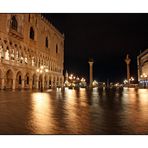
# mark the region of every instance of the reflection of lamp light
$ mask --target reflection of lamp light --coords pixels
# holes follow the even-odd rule
[[[50,95],[48,93],[44,93],[37,92],[33,93],[31,95],[32,110],[31,115],[32,119],[27,122],[31,122],[31,124],[34,128],[32,129],[34,133],[43,134],[47,134],[49,133],[49,129],[52,129],[54,121],[54,118],[51,117],[52,113],[51,114],[52,110],[52,106],[50,105],[52,105],[50,101],[51,99],[50,100]]]

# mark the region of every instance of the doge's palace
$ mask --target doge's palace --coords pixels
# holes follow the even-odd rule
[[[40,14],[0,14],[0,89],[38,89],[42,87],[46,89],[50,87],[59,87],[63,86],[63,82],[64,80],[63,76],[64,52],[64,35],[59,32],[49,21]],[[45,67],[46,71],[42,72]]]

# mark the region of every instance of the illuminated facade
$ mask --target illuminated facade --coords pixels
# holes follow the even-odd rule
[[[64,36],[51,24],[40,14],[0,14],[0,89],[37,89],[41,87],[46,88],[60,86],[62,86],[64,81],[63,76],[64,51]],[[46,73],[37,73],[37,69],[43,66],[49,71]]]
[[[147,87],[148,89],[148,49],[145,50],[145,51],[140,54],[137,58],[138,72],[138,77],[139,85],[142,87]]]

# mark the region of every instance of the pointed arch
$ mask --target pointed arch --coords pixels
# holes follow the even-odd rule
[[[12,16],[11,20],[11,24],[10,24],[12,29],[16,30],[17,32],[18,27],[18,23],[16,17],[14,16]]]
[[[33,27],[30,27],[30,39],[34,40],[34,37],[35,35]]]

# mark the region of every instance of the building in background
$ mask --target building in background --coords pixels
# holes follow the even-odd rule
[[[64,79],[63,75],[64,51],[64,35],[59,32],[53,25],[40,14],[0,14],[0,89],[16,89],[20,88],[22,89],[26,88],[31,89],[37,89],[41,87],[46,88],[50,87],[62,86]],[[46,73],[43,73],[42,70],[37,72],[37,69],[46,67]]]
[[[139,86],[142,87],[148,88],[148,49],[145,50],[145,51],[140,54],[137,58],[138,72],[138,76]]]

